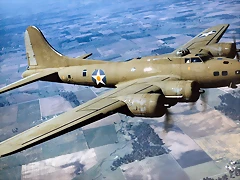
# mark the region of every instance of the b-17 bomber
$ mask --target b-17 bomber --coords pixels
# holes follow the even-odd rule
[[[26,55],[28,63],[27,69],[22,75],[23,79],[8,85],[0,89],[1,93],[20,87],[39,80],[44,81],[90,86],[99,88],[104,87],[113,88],[103,94],[60,115],[42,123],[15,136],[0,143],[0,156],[6,156],[23,150],[58,136],[98,120],[111,114],[119,112],[129,116],[148,117],[161,117],[165,115],[166,130],[167,130],[169,119],[169,113],[168,109],[178,103],[195,103],[204,93],[203,88],[214,88],[227,86],[235,89],[240,82],[240,74],[239,49],[236,48],[236,42],[230,43],[219,43],[219,41],[229,26],[229,24],[222,24],[206,29],[188,42],[171,53],[153,56],[142,57],[134,58],[130,60],[120,62],[116,62],[88,59],[92,54],[88,54],[75,58],[70,58],[56,51],[47,41],[40,30],[34,26],[29,26],[25,32],[25,37]]]

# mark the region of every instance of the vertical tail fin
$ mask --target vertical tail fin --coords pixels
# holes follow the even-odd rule
[[[48,42],[45,38],[41,31],[37,27],[33,26],[29,26],[25,32],[25,38],[24,36],[26,49],[26,54],[29,66],[34,68],[38,68],[63,67],[68,65],[69,58],[56,51]]]
[[[63,67],[80,65],[95,64],[106,63],[106,62],[98,60],[84,60],[88,57],[92,55],[91,53],[83,55],[78,58],[71,58],[63,55],[54,49],[48,42],[41,31],[41,30],[34,26],[29,26],[25,32],[25,38],[26,54],[28,62],[29,68],[37,69],[46,68],[52,68]]]

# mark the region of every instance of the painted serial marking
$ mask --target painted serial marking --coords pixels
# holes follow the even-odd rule
[[[217,32],[213,30],[205,33],[203,33],[198,36],[199,38],[206,37],[208,36],[216,33]]]
[[[103,70],[99,69],[96,69],[92,74],[92,78],[93,82],[97,84],[97,85],[101,84],[106,85],[106,76]]]

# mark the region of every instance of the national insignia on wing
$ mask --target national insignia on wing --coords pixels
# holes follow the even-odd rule
[[[200,37],[207,37],[208,36],[216,33],[217,32],[213,30],[208,32],[203,33],[198,36],[198,37],[202,38]]]

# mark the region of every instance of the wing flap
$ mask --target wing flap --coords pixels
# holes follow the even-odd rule
[[[55,73],[58,73],[55,71],[42,71],[44,72],[40,72],[29,76],[13,83],[6,86],[0,89],[0,94],[11,90],[28,84],[42,79],[42,78],[46,77]]]
[[[106,107],[114,104],[116,101],[112,99],[107,98],[103,98],[105,99],[102,99],[99,101],[93,104],[90,105],[92,106],[86,107],[80,110],[94,110],[103,109],[101,108]]]

